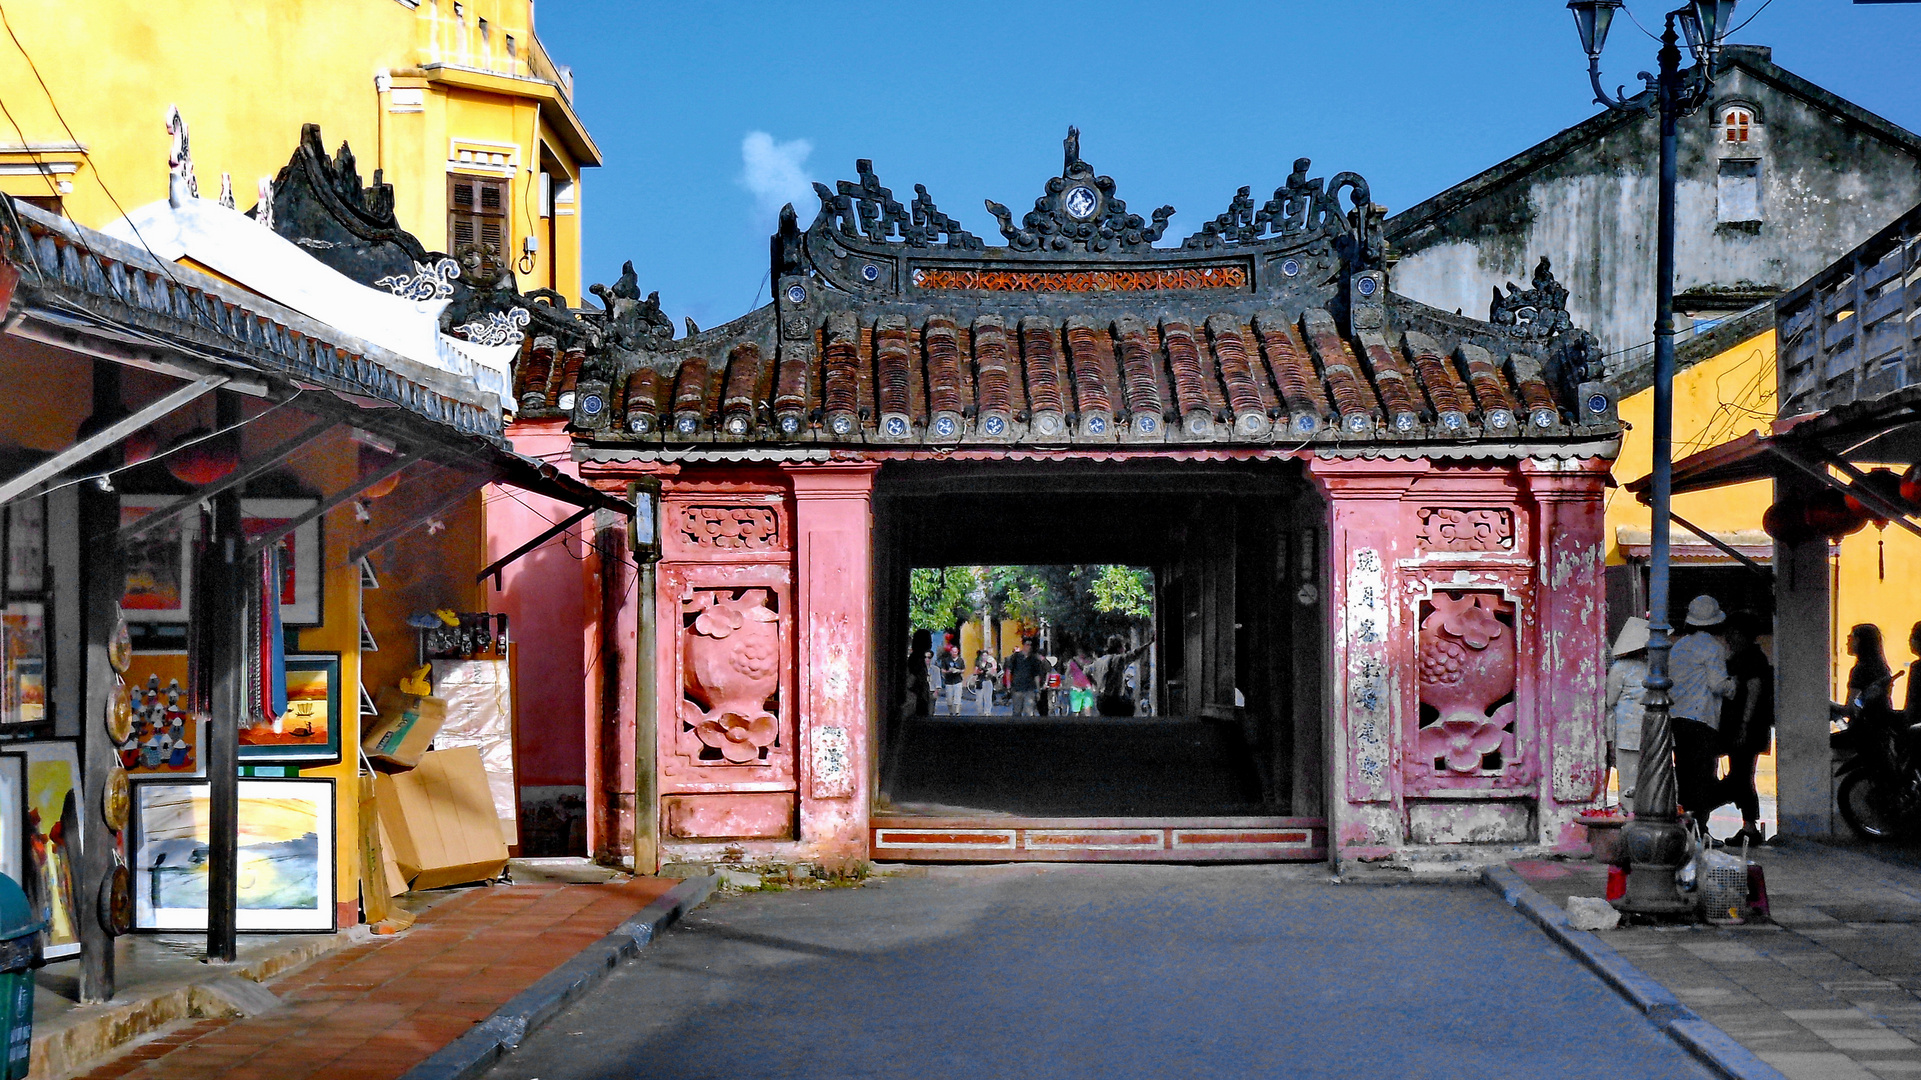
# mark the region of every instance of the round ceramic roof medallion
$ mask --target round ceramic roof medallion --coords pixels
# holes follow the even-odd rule
[[[1099,200],[1094,190],[1086,185],[1077,185],[1066,192],[1062,199],[1062,206],[1069,216],[1079,221],[1087,221],[1093,217],[1098,208]]]
[[[834,417],[829,424],[830,431],[837,436],[845,436],[852,433],[854,425],[852,417],[845,414],[841,414]]]
[[[807,294],[805,288],[800,284],[796,283],[789,286],[786,296],[789,302],[797,305],[805,302]]]
[[[1372,276],[1364,276],[1358,279],[1357,289],[1363,297],[1372,297],[1378,288],[1378,282]]]
[[[869,283],[876,282],[880,275],[880,271],[877,265],[871,262],[865,264],[861,267],[860,274],[861,278]]]
[[[629,415],[628,424],[630,432],[637,434],[648,434],[654,430],[654,417],[644,413],[634,413]]]
[[[1088,433],[1095,435],[1104,435],[1107,430],[1107,422],[1105,417],[1097,414],[1087,418],[1086,427]]]
[[[933,432],[936,437],[945,438],[950,438],[955,435],[957,428],[954,418],[950,415],[943,414],[936,418],[933,425]]]
[[[1051,436],[1060,434],[1062,429],[1062,420],[1058,415],[1051,413],[1043,413],[1037,415],[1034,420],[1034,428],[1039,434]]]
[[[1513,414],[1505,408],[1497,408],[1489,412],[1487,416],[1487,426],[1497,430],[1505,430],[1513,424]]]
[[[1365,433],[1370,425],[1369,418],[1363,414],[1356,413],[1348,417],[1344,424],[1350,433],[1358,434]]]
[[[1596,393],[1590,396],[1587,402],[1588,410],[1596,414],[1604,414],[1608,407],[1608,400],[1605,394]]]
[[[1304,415],[1297,419],[1296,424],[1297,428],[1303,433],[1310,433],[1317,429],[1317,421],[1315,417]]]
[[[698,419],[691,416],[684,416],[677,419],[675,427],[678,434],[683,435],[691,435],[696,433],[698,429]]]
[[[1533,427],[1544,429],[1551,427],[1555,420],[1555,414],[1553,410],[1543,408],[1532,410],[1530,416]]]
[[[1410,413],[1400,413],[1394,417],[1394,427],[1396,431],[1405,433],[1413,430],[1416,425],[1416,417]]]
[[[1142,413],[1136,419],[1136,425],[1141,434],[1154,434],[1158,429],[1158,418],[1150,413]]]
[[[727,430],[729,434],[739,436],[747,434],[749,427],[748,420],[744,415],[736,414],[727,420]]]
[[[904,438],[908,433],[908,423],[905,418],[898,416],[889,416],[885,422],[885,430],[887,435],[894,438]]]
[[[1465,425],[1465,419],[1463,415],[1457,412],[1450,411],[1442,414],[1441,419],[1444,428],[1450,431],[1460,431]]]
[[[778,421],[778,429],[784,436],[795,436],[800,430],[800,419],[798,415],[790,413],[780,417]]]
[[[1287,258],[1281,262],[1280,267],[1282,273],[1288,277],[1294,277],[1299,275],[1301,271],[1301,264],[1296,258]]]
[[[988,416],[983,420],[982,429],[987,435],[997,437],[1004,435],[1007,429],[1007,423],[1005,418],[997,414]]]
[[[598,416],[604,407],[604,400],[598,394],[590,394],[581,398],[579,405],[579,411],[585,416],[590,418]]]

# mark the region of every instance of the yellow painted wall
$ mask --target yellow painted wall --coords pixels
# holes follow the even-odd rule
[[[1833,565],[1835,645],[1831,667],[1837,697],[1851,662],[1844,652],[1847,628],[1863,621],[1881,626],[1891,662],[1898,668],[1910,658],[1905,645],[1910,626],[1921,619],[1921,538],[1895,524],[1880,532],[1872,524],[1843,540]],[[1677,459],[1771,425],[1776,409],[1775,333],[1770,330],[1677,374],[1675,382],[1674,452]],[[1760,530],[1763,513],[1773,501],[1773,481],[1759,481],[1707,491],[1685,493],[1674,497],[1673,512],[1710,531]],[[1630,425],[1613,476],[1623,484],[1647,475],[1651,468],[1652,393],[1649,389],[1620,402],[1620,417]],[[1609,491],[1607,514],[1608,564],[1617,565],[1625,561],[1615,539],[1618,525],[1647,530],[1650,510],[1623,487]]]

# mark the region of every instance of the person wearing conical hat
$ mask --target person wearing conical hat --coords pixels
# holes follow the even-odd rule
[[[1704,829],[1712,810],[1729,801],[1717,769],[1720,747],[1719,728],[1723,701],[1732,695],[1736,685],[1727,672],[1728,649],[1721,635],[1727,617],[1714,597],[1702,594],[1689,603],[1684,624],[1690,632],[1673,645],[1669,667],[1673,686],[1670,712],[1673,720],[1677,789],[1682,808]]]
[[[1612,661],[1606,677],[1606,700],[1609,740],[1613,750],[1623,808],[1632,812],[1634,788],[1638,778],[1645,683],[1647,674],[1646,649],[1649,634],[1646,618],[1630,617],[1625,622],[1611,650]]]

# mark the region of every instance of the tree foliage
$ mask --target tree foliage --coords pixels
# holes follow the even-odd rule
[[[993,619],[1016,619],[1030,626],[1046,625],[1098,652],[1108,634],[1126,634],[1153,616],[1153,575],[1148,569],[1108,564],[1085,565],[1014,565],[915,569],[910,582],[911,617],[914,628],[941,629],[974,619],[984,607]]]
[[[909,603],[912,628],[934,630],[949,629],[976,616],[980,600],[981,584],[980,568],[972,567],[915,568],[910,575]]]

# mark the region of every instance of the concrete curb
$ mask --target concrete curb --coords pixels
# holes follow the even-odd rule
[[[1563,909],[1527,885],[1510,867],[1499,865],[1484,869],[1482,882],[1525,916],[1647,1016],[1648,1020],[1710,1067],[1731,1080],[1788,1080],[1783,1074],[1682,1003],[1673,993],[1630,963],[1591,931],[1573,930]]]
[[[401,1080],[468,1080],[479,1075],[532,1032],[596,985],[623,962],[634,957],[666,929],[713,894],[719,882],[717,874],[683,880],[596,942],[507,1002],[490,1017],[402,1075]]]

